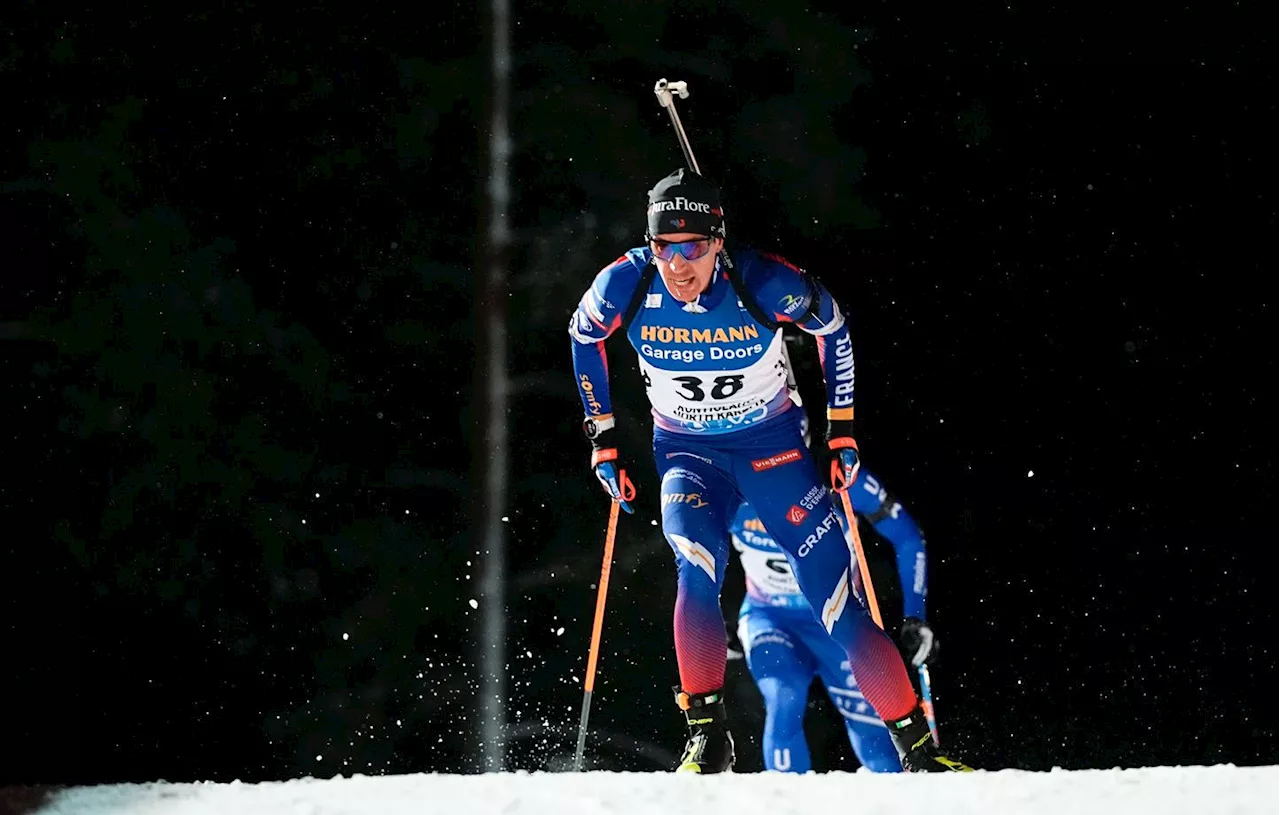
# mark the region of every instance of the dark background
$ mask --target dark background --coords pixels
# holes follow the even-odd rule
[[[1276,258],[1274,17],[1259,4],[1203,4],[1138,13],[1120,5],[952,4],[909,15],[892,3],[603,4],[572,1],[514,8],[511,116],[513,192],[508,312],[513,396],[507,533],[510,769],[561,769],[573,748],[607,506],[587,468],[564,326],[597,269],[640,240],[645,190],[682,160],[652,87],[659,76],[691,83],[681,111],[704,171],[725,188],[730,240],[782,252],[820,277],[846,307],[857,349],[859,437],[865,460],[922,523],[931,545],[930,618],[942,641],[933,683],[944,744],[978,767],[1044,768],[1276,762]],[[480,550],[475,527],[475,377],[489,100],[485,5],[237,4],[59,8],[27,1],[6,7],[0,50],[5,142],[0,177],[1,556],[4,783],[262,779],[481,768],[477,714]],[[655,477],[641,465],[638,513],[622,520],[592,721],[594,767],[665,770],[683,742],[670,629],[675,570],[656,526]],[[626,441],[643,448],[650,426],[630,349],[613,345],[613,383]],[[729,667],[742,771],[758,768],[759,700],[740,663]],[[816,695],[810,725],[818,769],[854,767],[834,713]],[[811,405],[823,399],[811,342],[797,360]]]

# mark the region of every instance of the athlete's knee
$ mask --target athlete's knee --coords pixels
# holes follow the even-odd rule
[[[666,538],[675,555],[679,580],[681,584],[694,584],[705,583],[711,586],[719,586],[725,572],[724,547],[709,542],[703,543],[709,539],[702,536],[695,537],[677,532],[667,532]]]
[[[723,573],[728,552],[728,535],[723,512],[714,507],[704,479],[692,470],[676,467],[664,473],[661,492],[663,533],[682,567],[686,564],[706,574],[714,583]]]
[[[764,699],[768,724],[775,734],[803,731],[803,720],[806,709],[809,689],[807,684],[797,681],[795,677],[779,676],[766,676],[757,678],[757,685]]]

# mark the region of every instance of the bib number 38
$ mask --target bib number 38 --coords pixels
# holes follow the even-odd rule
[[[731,397],[744,387],[744,375],[740,374],[718,376],[710,382],[710,398],[714,400],[723,400]],[[699,377],[691,376],[674,377],[672,381],[680,383],[681,391],[679,395],[688,401],[700,402],[705,400],[708,394],[704,387],[709,383]]]

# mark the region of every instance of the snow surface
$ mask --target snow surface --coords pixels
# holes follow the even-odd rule
[[[211,812],[244,815],[394,815],[502,813],[506,815],[657,815],[731,813],[738,815],[822,815],[840,810],[861,815],[1004,815],[1009,812],[1036,815],[1144,815],[1277,813],[1280,809],[1280,766],[1244,767],[1220,766],[1033,772],[1014,770],[922,775],[854,773],[795,774],[759,773],[700,777],[658,773],[619,773],[615,772],[452,775],[355,776],[252,784],[138,784],[54,789],[16,788],[0,789],[0,811],[37,815],[204,815]]]

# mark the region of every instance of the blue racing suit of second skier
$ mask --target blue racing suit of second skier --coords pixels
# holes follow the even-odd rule
[[[747,592],[739,612],[738,633],[753,678],[766,702],[766,718],[763,739],[765,769],[803,773],[812,768],[803,725],[809,689],[815,675],[821,679],[833,704],[843,716],[849,740],[860,763],[873,772],[901,772],[901,763],[883,721],[877,716],[858,687],[844,651],[817,622],[780,546],[771,538],[749,504],[741,504],[729,528],[745,573]],[[855,512],[870,522],[894,546],[903,595],[903,616],[924,620],[927,589],[926,559],[922,532],[906,510],[882,487],[878,479],[863,467],[849,495]],[[840,510],[837,517],[843,530],[848,522]],[[856,562],[851,550],[850,559],[857,574]]]

